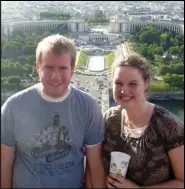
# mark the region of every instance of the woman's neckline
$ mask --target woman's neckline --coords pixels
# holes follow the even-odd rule
[[[138,140],[144,137],[148,131],[151,127],[152,126],[152,122],[154,115],[156,111],[157,105],[154,104],[154,108],[153,108],[151,116],[149,121],[147,127],[144,132],[140,137],[136,138],[128,136],[129,138],[133,139]],[[121,125],[120,123],[121,129],[121,135],[122,137],[122,133],[124,136],[123,131],[124,133],[124,125],[126,124],[123,124],[123,117],[122,108],[120,111],[121,121],[120,119]],[[143,128],[142,126],[140,129]]]

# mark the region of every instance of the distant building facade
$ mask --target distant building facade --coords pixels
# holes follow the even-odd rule
[[[28,21],[9,23],[2,23],[1,28],[1,35],[10,36],[11,36],[14,30],[29,31],[35,28],[40,27],[41,27],[47,30],[48,29],[54,29],[58,27],[63,24],[67,24],[68,28],[69,31],[74,32],[84,32],[88,31],[88,23],[83,20],[61,20],[63,21],[57,20],[40,20],[38,21]]]
[[[110,31],[114,33],[122,33],[126,35],[128,35],[136,30],[136,28],[141,28],[147,25],[152,25],[154,26],[161,31],[163,31],[166,29],[170,30],[168,31],[173,31],[178,34],[183,35],[184,35],[184,23],[175,23],[168,21],[156,21],[148,20],[144,21],[138,20],[118,19],[114,19],[110,21]]]
[[[113,34],[100,34],[96,33],[98,34],[89,34],[79,35],[78,38],[80,40],[88,42],[86,43],[97,44],[108,44],[106,43],[110,44],[108,43],[116,44],[120,44],[120,43],[123,39],[124,38],[120,37],[120,35],[112,33]]]
[[[1,35],[7,36],[11,36],[14,30],[30,31],[35,28],[40,27],[41,27],[47,30],[48,29],[54,29],[61,26],[61,25],[66,24],[68,29],[68,31],[73,32],[80,32],[78,33],[88,32],[89,30],[88,22],[85,21],[80,19],[72,19],[70,20],[46,20],[32,21],[28,21],[8,23],[2,23],[1,26]],[[146,20],[130,20],[126,15],[125,17],[121,19],[119,18],[115,18],[111,20],[110,21],[110,32],[113,33],[120,33],[124,36],[130,35],[130,34],[136,30],[136,28],[141,28],[144,26],[149,25],[153,25],[160,30],[163,31],[166,29],[176,32],[178,34],[184,35],[184,23],[182,22],[158,21]],[[95,36],[89,37],[89,41],[94,41],[98,42],[111,41],[116,36]]]

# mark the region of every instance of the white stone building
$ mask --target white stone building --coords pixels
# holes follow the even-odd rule
[[[137,20],[130,20],[126,18],[124,19],[114,19],[110,21],[110,31],[116,33],[121,33],[125,35],[125,36],[131,34],[129,33],[134,32],[137,27],[141,28],[144,26],[149,25],[153,25],[157,28],[162,31],[165,29],[176,32],[178,34],[184,35],[184,23],[176,23],[168,21],[155,21],[149,20],[145,21]]]
[[[63,21],[57,20],[48,20],[30,21],[17,22],[9,23],[2,23],[1,28],[1,35],[10,36],[11,36],[13,31],[17,29],[20,30],[25,31],[29,31],[35,28],[40,27],[41,27],[47,30],[48,29],[52,29],[56,28],[62,24],[67,24],[68,26],[68,30],[72,32],[84,32],[88,31],[88,23],[83,20],[76,20],[72,19],[70,20],[61,20]]]

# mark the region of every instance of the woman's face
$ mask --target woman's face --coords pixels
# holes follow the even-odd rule
[[[129,66],[126,66],[122,67],[117,67],[114,72],[113,81],[113,95],[116,102],[124,109],[128,109],[138,105],[145,101],[145,90],[147,89],[148,85],[148,83],[144,81],[143,77],[139,70],[136,68],[134,68]]]

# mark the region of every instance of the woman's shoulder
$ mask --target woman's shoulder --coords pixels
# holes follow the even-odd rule
[[[165,108],[161,106],[157,105],[155,105],[154,112],[153,116],[154,116],[155,121],[160,124],[160,126],[170,127],[177,126],[182,126],[184,129],[184,123],[175,115],[171,112]]]
[[[172,113],[163,107],[156,105],[154,111],[152,122],[153,126],[154,125],[156,126],[153,128],[157,128],[163,138],[166,142],[166,149],[169,150],[173,148],[177,147],[184,144],[184,123]]]
[[[119,106],[113,106],[115,107],[111,107],[105,111],[103,115],[104,115],[104,119],[107,120],[111,118],[113,118],[117,116],[120,111],[121,113],[121,107]]]

